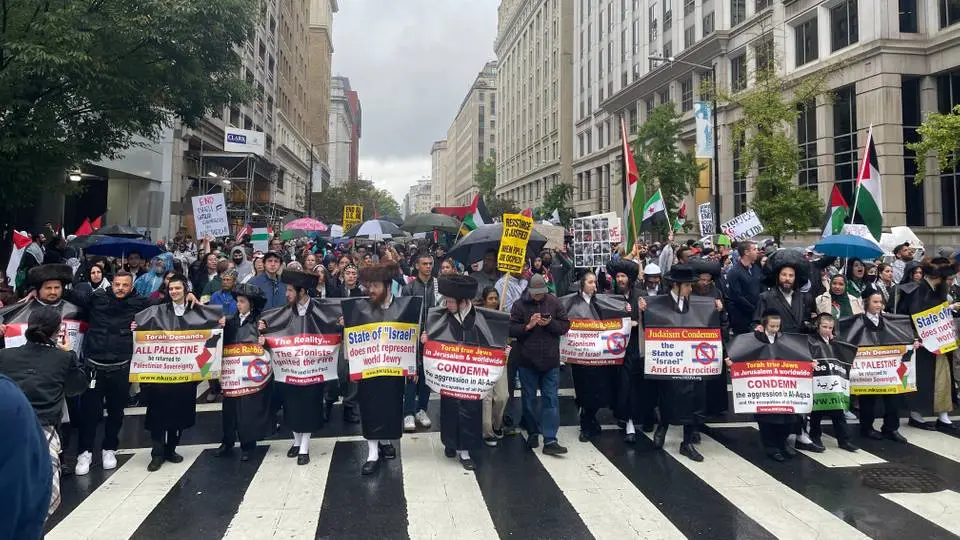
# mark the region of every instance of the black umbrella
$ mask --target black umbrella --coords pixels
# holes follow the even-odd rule
[[[496,223],[487,225],[482,225],[457,242],[449,252],[449,256],[465,265],[469,265],[482,260],[487,252],[498,251],[503,233],[503,223]],[[539,254],[547,243],[547,238],[532,229],[527,246],[527,257]]]
[[[128,226],[115,224],[100,228],[96,231],[96,235],[128,238],[140,238],[144,237],[134,228]]]
[[[461,223],[453,217],[441,214],[429,213],[418,213],[407,217],[401,226],[402,229],[411,233],[420,233],[431,232],[436,230],[453,233],[457,233],[461,227]]]
[[[85,249],[106,237],[99,234],[89,234],[91,235],[79,236],[67,243],[67,247],[78,249]]]

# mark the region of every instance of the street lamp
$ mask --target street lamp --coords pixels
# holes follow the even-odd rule
[[[68,177],[70,181],[75,182],[80,182],[83,176],[80,169],[74,169],[69,172]]]
[[[653,61],[668,63],[676,63],[710,71],[714,86],[712,98],[711,111],[713,122],[713,145],[714,155],[711,163],[712,167],[712,173],[711,192],[713,199],[714,211],[713,209],[715,232],[721,234],[720,219],[720,204],[719,149],[719,134],[717,108],[717,81],[716,64],[711,64],[709,66],[677,59],[673,56],[665,57],[652,55],[647,58]]]

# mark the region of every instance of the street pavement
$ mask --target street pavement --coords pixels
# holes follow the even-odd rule
[[[291,439],[282,432],[260,444],[251,462],[213,456],[220,437],[220,406],[199,398],[197,425],[183,434],[181,464],[165,464],[158,472],[147,473],[150,450],[142,409],[129,409],[123,428],[117,470],[102,471],[97,454],[89,475],[62,479],[62,506],[49,522],[46,540],[201,539],[428,539],[480,538],[559,539],[693,538],[732,539],[958,538],[960,534],[960,443],[954,435],[901,427],[909,444],[853,438],[863,449],[855,454],[838,449],[834,438],[825,436],[826,453],[802,453],[783,464],[764,457],[755,423],[734,416],[708,424],[699,447],[706,460],[699,464],[679,455],[680,429],[671,427],[665,448],[658,451],[647,433],[634,445],[627,445],[609,415],[602,435],[589,443],[578,442],[577,411],[566,376],[561,399],[561,442],[570,449],[566,456],[552,457],[527,449],[522,436],[506,437],[498,448],[484,448],[474,454],[479,470],[469,473],[444,455],[439,436],[439,401],[430,402],[434,428],[405,436],[397,443],[399,458],[384,463],[377,474],[366,478],[358,474],[367,451],[358,426],[343,424],[339,404],[331,422],[310,441],[311,464],[301,467],[285,456]]]

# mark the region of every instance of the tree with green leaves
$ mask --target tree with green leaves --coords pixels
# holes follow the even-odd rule
[[[33,205],[40,196],[68,190],[67,171],[88,162],[117,157],[132,144],[135,136],[157,137],[161,128],[179,119],[193,127],[207,114],[221,110],[226,104],[246,102],[254,96],[253,89],[241,77],[240,60],[235,50],[253,38],[258,3],[242,0],[41,1],[5,0],[0,11],[0,186],[0,212]]]
[[[960,105],[956,105],[950,113],[946,114],[934,113],[930,114],[917,130],[920,137],[919,141],[906,144],[907,148],[914,152],[917,165],[917,173],[915,177],[915,183],[919,184],[923,181],[927,173],[927,160],[931,155],[936,155],[936,169],[934,174],[939,174],[943,171],[960,167]]]
[[[788,81],[780,77],[773,68],[756,72],[754,85],[737,93],[718,90],[719,100],[740,109],[742,115],[740,121],[732,125],[732,140],[740,159],[740,170],[734,173],[743,177],[753,177],[754,193],[749,205],[757,214],[767,233],[772,235],[778,243],[786,233],[796,234],[821,225],[823,207],[816,191],[800,187],[797,182],[800,154],[797,140],[791,133],[802,107],[815,102],[816,98],[824,94],[826,81],[833,70],[827,69],[797,81]]]
[[[544,219],[549,220],[552,216],[555,209],[559,216],[561,224],[565,227],[569,227],[573,218],[576,217],[576,212],[569,206],[573,196],[573,186],[569,184],[561,182],[553,186],[546,192],[542,203],[538,210],[537,215],[538,219]]]
[[[693,151],[680,151],[679,140],[681,128],[680,115],[671,101],[653,109],[645,123],[639,127],[634,147],[634,152],[640,180],[643,184],[648,196],[661,189],[668,213],[672,215],[678,208],[683,198],[694,192],[698,184],[699,173],[703,166],[697,163]]]
[[[515,202],[512,198],[498,196],[496,193],[496,160],[495,156],[491,156],[477,164],[474,176],[474,181],[489,213],[491,217],[498,219],[505,213],[517,213],[519,211]]]
[[[347,205],[359,205],[363,207],[364,220],[374,219],[374,215],[400,217],[399,205],[389,191],[377,188],[371,180],[361,179],[349,181],[341,185],[332,187],[321,193],[313,193],[313,206],[321,220],[326,223],[341,223],[343,207]]]

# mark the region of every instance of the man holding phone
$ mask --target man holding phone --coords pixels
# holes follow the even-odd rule
[[[527,445],[532,449],[538,447],[540,435],[544,438],[543,454],[548,455],[558,455],[566,453],[567,449],[559,444],[557,437],[559,425],[559,373],[560,363],[559,338],[568,332],[570,325],[566,312],[555,295],[550,294],[544,276],[535,273],[531,278],[526,292],[512,307],[510,321],[510,336],[517,338],[518,368],[522,391],[523,421],[528,431]],[[539,419],[535,414],[538,388],[540,392],[541,410]]]

